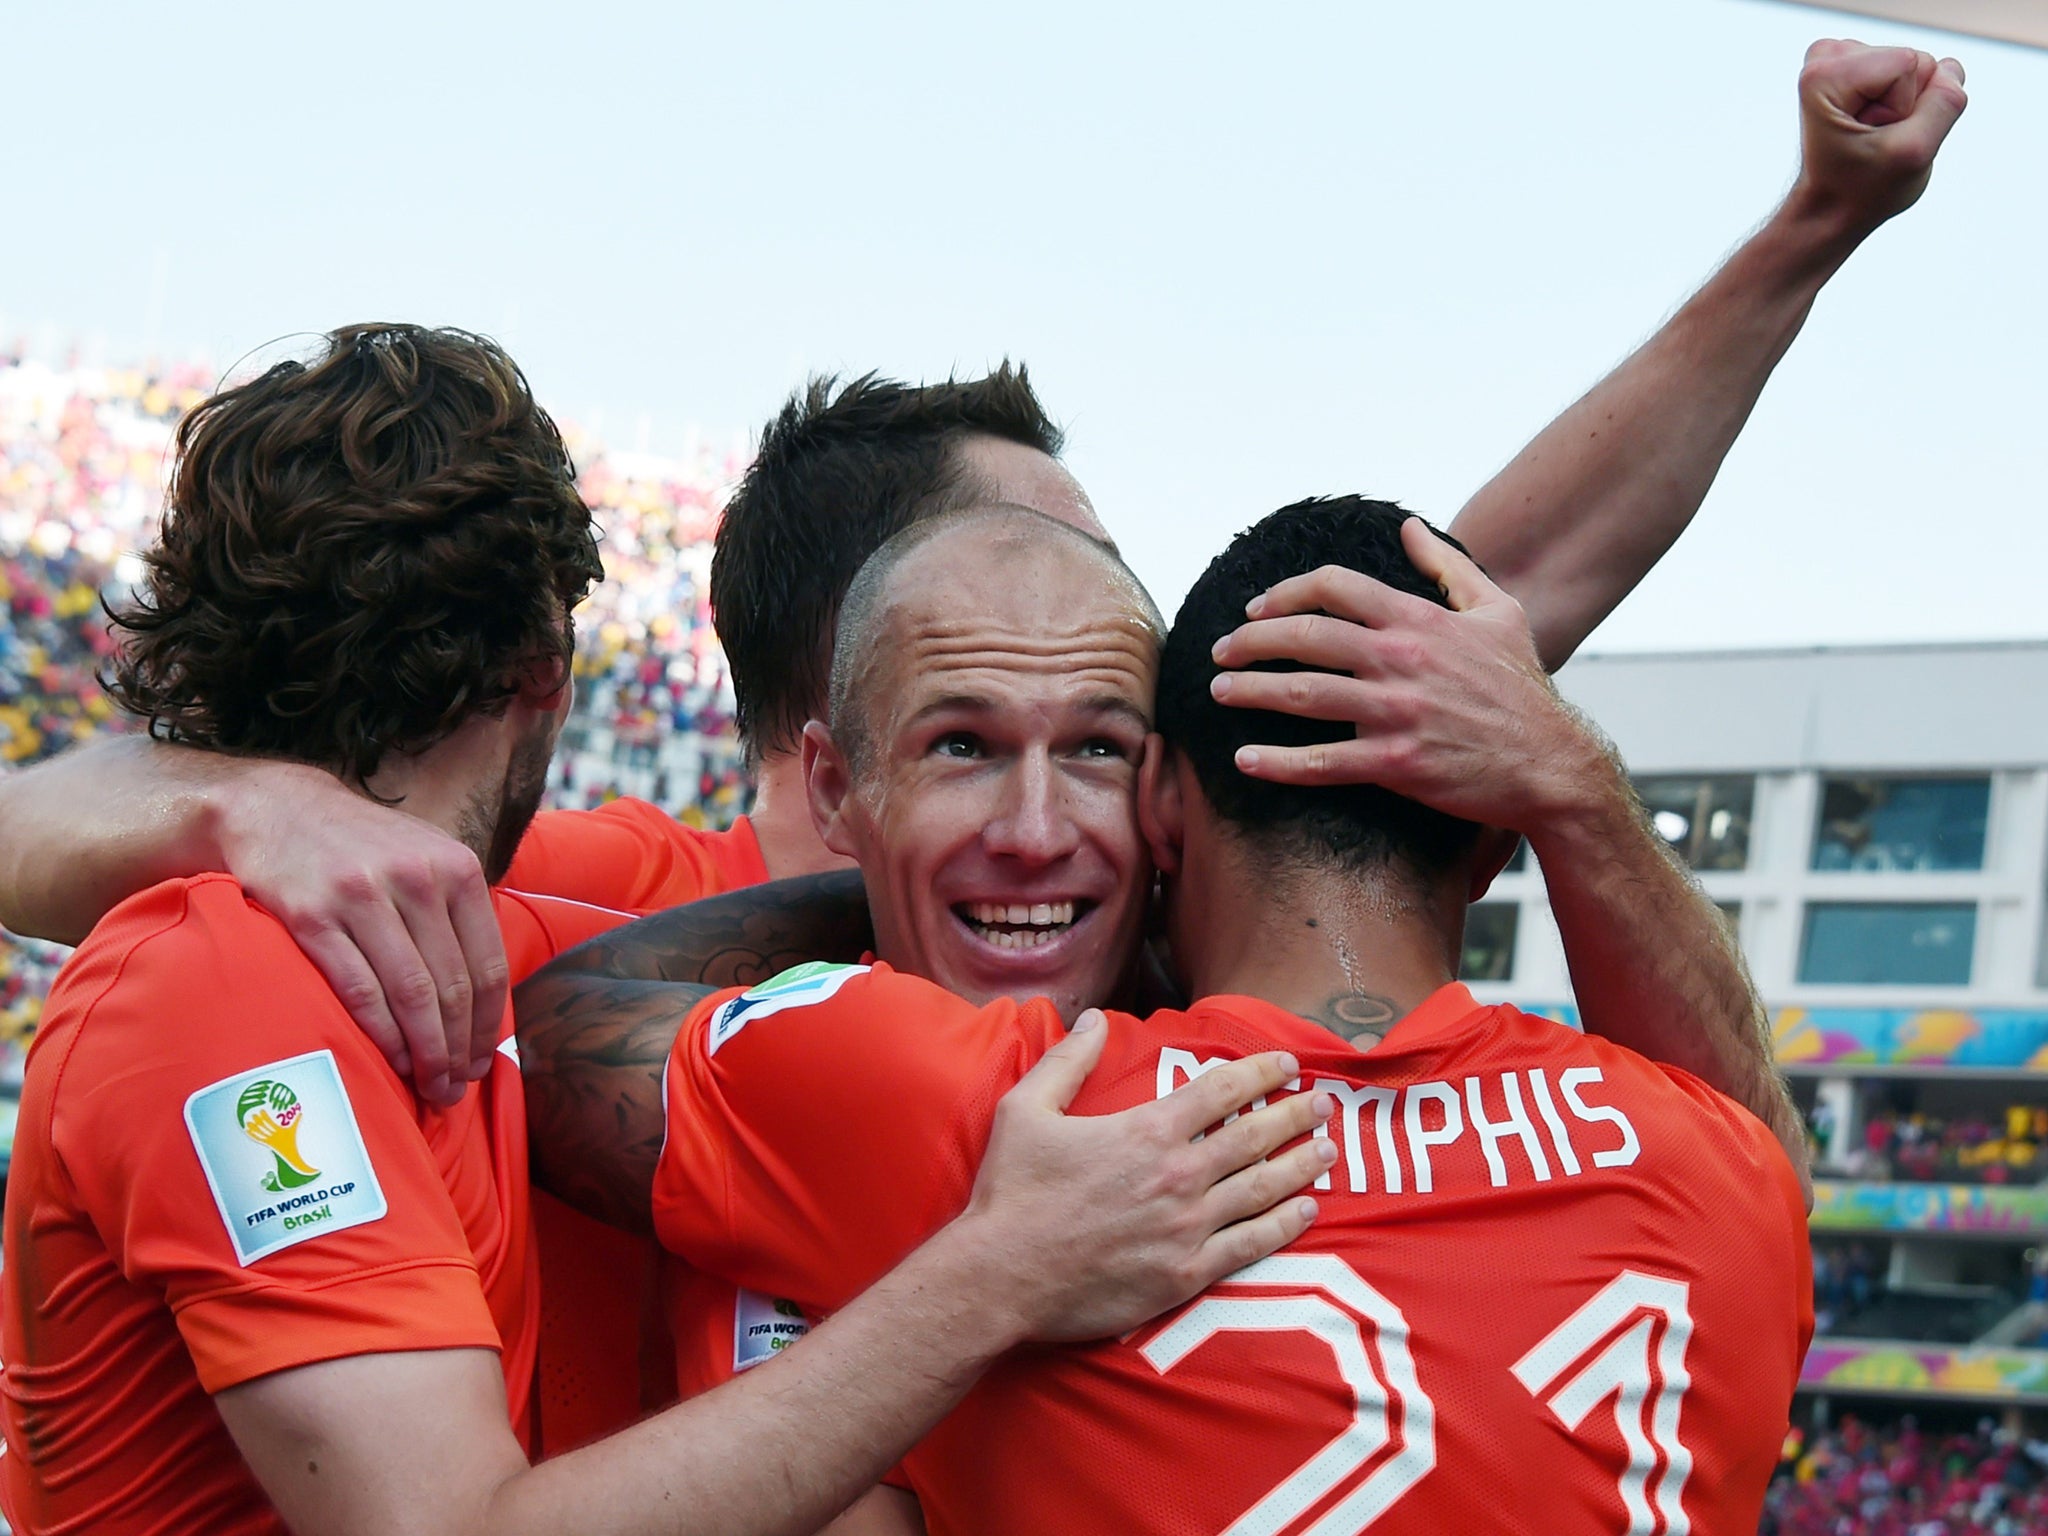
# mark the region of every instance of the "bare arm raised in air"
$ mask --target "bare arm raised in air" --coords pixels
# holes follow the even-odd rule
[[[1522,609],[1467,559],[1412,517],[1403,527],[1403,544],[1418,570],[1443,584],[1450,609],[1394,590],[1354,571],[1332,566],[1281,583],[1255,602],[1252,620],[1221,642],[1216,659],[1227,668],[1284,658],[1329,672],[1221,672],[1213,687],[1223,703],[1354,725],[1357,737],[1319,746],[1246,748],[1238,766],[1254,776],[1298,784],[1375,783],[1455,816],[1526,835],[1541,864],[1586,1030],[1691,1073],[1749,1109],[1775,1133],[1810,1195],[1809,1152],[1802,1125],[1774,1065],[1764,1009],[1718,910],[1651,826],[1608,742],[1555,692],[1536,655]]]
[[[1637,585],[1689,525],[1777,364],[1802,327],[1819,292],[1868,235],[1919,199],[1940,146],[1966,105],[1961,65],[1910,50],[1824,39],[1811,47],[1799,79],[1802,155],[1798,179],[1782,204],[1652,338],[1549,426],[1460,511],[1451,529],[1527,612],[1541,659],[1554,672]]]

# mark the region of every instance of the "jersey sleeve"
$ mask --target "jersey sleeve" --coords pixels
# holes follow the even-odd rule
[[[317,1360],[381,1351],[501,1345],[470,1249],[422,1122],[439,1112],[421,1110],[276,923],[248,905],[239,888],[223,881],[163,886],[146,898],[164,905],[161,924],[114,952],[81,953],[84,1016],[66,1048],[53,1101],[52,1140],[66,1178],[128,1281],[164,1295],[208,1392]]]
[[[717,994],[695,1008],[677,1037],[666,1070],[667,1136],[655,1184],[655,1227],[665,1246],[701,1269],[816,1312],[830,1312],[873,1282],[963,1206],[986,1141],[990,1106],[1057,1034],[1059,1022],[1043,1002],[1019,1006],[1007,998],[980,1009],[930,983],[880,967],[811,964],[747,992]]]
[[[502,884],[516,890],[644,913],[716,895],[728,887],[708,839],[649,803],[624,797],[592,811],[546,811],[534,817]]]

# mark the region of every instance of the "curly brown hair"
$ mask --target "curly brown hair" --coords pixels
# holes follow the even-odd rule
[[[460,330],[363,323],[330,333],[323,356],[310,363],[287,362],[201,403],[182,421],[160,545],[144,557],[147,574],[132,602],[108,612],[123,640],[107,687],[154,735],[219,750],[281,756],[319,764],[355,781],[374,775],[385,753],[427,749],[477,712],[503,709],[534,664],[570,658],[570,611],[601,574],[594,529],[562,437],[511,358],[490,339]]]

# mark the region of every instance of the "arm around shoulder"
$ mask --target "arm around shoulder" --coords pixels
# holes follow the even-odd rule
[[[132,736],[94,743],[0,781],[0,925],[34,936],[77,944],[115,905],[168,879],[225,872],[285,925],[381,1052],[430,1099],[448,1103],[487,1066],[504,1007],[508,979],[503,949],[480,866],[471,850],[423,821],[356,795],[330,773],[303,764],[233,756]]]
[[[0,780],[0,925],[36,937],[76,945],[107,912],[129,897],[164,880],[224,868],[222,797],[226,785],[247,768],[237,760],[175,747],[140,737],[122,737],[91,743]]]

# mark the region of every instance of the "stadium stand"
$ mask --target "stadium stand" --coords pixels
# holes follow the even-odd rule
[[[1832,1151],[1833,1106],[1822,1101],[1809,1117],[1818,1163],[1839,1176],[1907,1181],[2035,1185],[2048,1173],[2048,1106],[2013,1103],[1953,1117],[1885,1106],[1866,1119],[1860,1139],[1837,1154]],[[1910,1103],[1913,1085],[1902,1085]]]
[[[1787,1442],[1784,1462],[1768,1493],[1761,1531],[1764,1536],[2015,1536],[2048,1530],[2048,1443],[1981,1420],[1973,1429],[1945,1433],[1922,1429],[1913,1415],[1880,1430],[1850,1416],[1833,1430],[1810,1433],[1796,1430]]]

